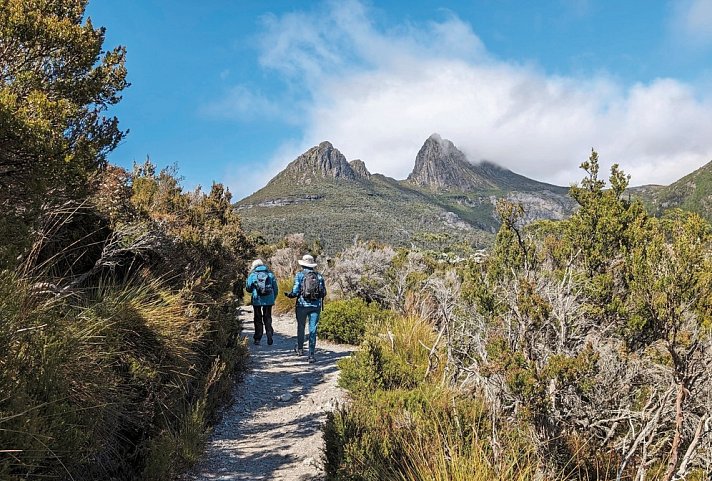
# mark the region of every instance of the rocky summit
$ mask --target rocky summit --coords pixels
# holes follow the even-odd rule
[[[379,241],[397,246],[417,245],[423,247],[468,246],[478,248],[490,243],[499,224],[493,209],[498,199],[507,198],[524,204],[526,221],[541,219],[562,219],[571,213],[574,205],[565,188],[532,180],[489,162],[474,164],[450,141],[434,133],[425,142],[415,157],[414,169],[405,181],[370,173],[364,160],[356,159],[348,162],[343,154],[329,142],[323,142],[300,155],[261,189],[237,203],[245,229],[262,234],[268,241],[276,241],[290,233],[305,233],[309,241],[319,240],[326,252],[335,252],[358,239]]]
[[[406,180],[416,185],[430,188],[434,190],[447,189],[466,191],[481,189],[487,189],[493,187],[488,181],[477,173],[461,151],[450,141],[442,138],[437,134],[433,134],[425,142],[416,156],[414,169]]]
[[[490,244],[499,225],[494,209],[498,199],[504,198],[524,205],[525,223],[543,219],[560,220],[570,215],[575,207],[567,188],[536,181],[487,161],[473,162],[449,140],[433,133],[424,143],[415,157],[414,168],[406,180],[398,180],[369,172],[364,161],[359,159],[348,161],[344,155],[329,142],[323,142],[300,155],[262,189],[236,203],[246,230],[260,233],[269,241],[277,241],[291,233],[305,233],[309,241],[319,240],[326,252],[336,252],[357,239],[378,241],[398,246],[418,246],[442,249],[448,246],[455,248],[467,246],[478,248]],[[669,186],[643,186],[630,189],[631,195],[640,197],[653,213],[661,213],[665,208],[676,207],[696,211],[709,219],[712,208],[712,162]]]
[[[450,140],[444,139],[437,134],[433,134],[425,142],[416,156],[415,165],[413,170],[407,179],[411,183],[438,191],[445,190],[467,192],[486,190],[538,192],[543,191],[549,191],[556,194],[566,195],[566,188],[537,181],[515,173],[491,162],[483,161],[472,163]]]
[[[289,164],[283,171],[284,176],[295,182],[309,182],[315,178],[325,177],[351,179],[356,179],[358,176],[341,152],[334,148],[330,142],[325,141],[316,146],[311,148]]]

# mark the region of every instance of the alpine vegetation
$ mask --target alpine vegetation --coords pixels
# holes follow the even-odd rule
[[[339,282],[373,286],[366,292],[357,292],[363,299],[375,301],[405,317],[368,322],[359,353],[342,363],[342,382],[352,393],[354,402],[333,415],[326,430],[328,469],[334,479],[378,479],[379,473],[391,473],[392,479],[546,479],[651,480],[706,479],[712,468],[712,228],[697,214],[673,209],[661,218],[650,216],[639,201],[626,198],[627,176],[614,164],[608,186],[600,179],[597,153],[581,165],[587,176],[570,190],[579,207],[568,220],[524,224],[522,206],[502,199],[496,207],[502,224],[487,255],[452,262],[427,253],[405,253],[381,259],[381,247],[356,246],[350,252],[369,251],[377,265],[344,271],[354,253],[336,258],[333,270]],[[421,338],[406,341],[418,331],[415,325],[426,327]]]

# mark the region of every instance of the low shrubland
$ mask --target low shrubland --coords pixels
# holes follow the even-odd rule
[[[345,255],[336,257],[332,271],[339,285],[357,285],[367,279],[361,299],[373,299],[403,315],[366,335],[357,354],[342,363],[341,383],[352,393],[352,404],[333,414],[326,433],[328,469],[332,479],[377,479],[382,472],[392,479],[457,479],[453,461],[456,453],[467,452],[470,457],[456,464],[471,467],[468,479],[489,478],[619,480],[637,481],[703,479],[712,471],[712,364],[712,227],[696,214],[673,210],[661,218],[650,217],[641,204],[623,196],[629,179],[614,165],[608,190],[599,178],[596,152],[582,166],[588,175],[570,191],[580,207],[569,220],[523,226],[523,207],[503,200],[496,208],[503,224],[489,253],[451,263],[422,252],[400,251],[386,254],[383,247],[356,244]],[[438,420],[439,438],[446,439],[461,431],[462,416],[447,414],[471,403],[480,410],[472,429],[476,447],[469,438],[447,443],[443,457],[431,451],[439,442],[423,419]],[[412,331],[396,324],[427,318],[425,337],[407,347],[401,343]],[[346,268],[351,253],[359,257],[352,269]],[[446,396],[450,403],[438,403],[439,396]],[[405,424],[409,430],[393,428]]]
[[[712,310],[712,229],[699,215],[675,211],[660,219],[649,216],[640,204],[624,197],[628,178],[613,165],[609,190],[598,176],[598,159],[595,153],[581,166],[588,172],[581,185],[571,189],[580,207],[570,219],[557,223],[542,223],[525,230],[521,223],[522,207],[502,201],[498,207],[503,223],[490,256],[482,263],[472,263],[462,269],[463,282],[461,298],[443,330],[450,350],[451,384],[482,394],[499,418],[526,422],[532,444],[541,455],[544,472],[562,472],[578,479],[616,479],[653,480],[694,479],[712,468],[711,393],[712,379],[710,322]]]
[[[199,456],[207,426],[214,421],[218,409],[230,395],[232,382],[245,365],[247,349],[241,337],[234,288],[244,281],[244,267],[251,248],[234,217],[227,192],[215,185],[208,195],[201,192],[184,193],[170,171],[156,172],[149,163],[130,173],[108,168],[97,182],[94,198],[45,210],[28,249],[15,269],[0,270],[0,366],[0,478],[9,479],[52,477],[63,479],[166,479]]]
[[[363,339],[366,332],[374,326],[379,326],[392,316],[392,312],[381,308],[377,303],[368,303],[359,298],[330,301],[325,307],[320,319],[319,328],[320,337],[339,343],[358,345]]]
[[[501,445],[493,446],[487,443],[493,420],[489,411],[481,401],[440,386],[441,370],[433,368],[431,347],[435,344],[437,334],[430,323],[412,315],[389,319],[366,337],[359,350],[351,357],[340,362],[341,371],[340,384],[352,394],[352,401],[329,415],[325,430],[326,452],[326,470],[330,480],[375,480],[386,479],[425,480],[530,479],[536,466],[532,461],[533,457],[523,440],[514,435],[501,440]]]

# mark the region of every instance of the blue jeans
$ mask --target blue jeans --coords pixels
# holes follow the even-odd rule
[[[318,307],[296,307],[297,331],[297,346],[299,349],[303,349],[305,338],[305,328],[307,317],[309,321],[309,355],[314,356],[317,334],[317,328],[321,309]]]

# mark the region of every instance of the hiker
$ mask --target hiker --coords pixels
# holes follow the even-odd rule
[[[318,323],[323,304],[323,300],[326,295],[326,290],[323,276],[314,270],[317,265],[312,255],[306,254],[298,262],[303,269],[296,274],[292,291],[284,294],[288,297],[296,298],[297,344],[294,349],[296,355],[303,355],[305,325],[308,318],[309,324],[309,351],[308,359],[310,363],[315,362],[315,351]]]
[[[277,281],[274,275],[263,262],[261,259],[257,259],[252,262],[251,271],[246,281],[246,290],[251,293],[251,303],[253,307],[254,319],[254,344],[259,346],[263,333],[263,326],[267,336],[267,345],[273,345],[272,309],[278,290],[278,286]]]

